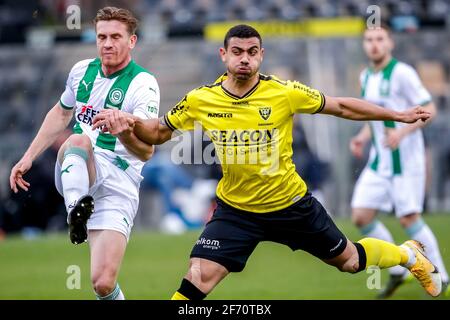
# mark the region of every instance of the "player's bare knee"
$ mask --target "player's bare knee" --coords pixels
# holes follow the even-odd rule
[[[109,276],[104,276],[102,275],[92,281],[93,287],[95,292],[100,296],[105,296],[112,292],[114,289],[116,284],[115,281],[115,277]]]
[[[355,210],[352,214],[352,221],[355,226],[359,228],[361,228],[371,223],[372,221],[371,217],[360,212],[356,211]]]
[[[93,287],[96,293],[100,295],[106,295],[110,293],[115,287],[117,274],[117,270],[107,264],[105,266],[100,268],[96,268],[91,275],[91,279]]]
[[[405,215],[399,218],[399,221],[403,228],[407,228],[409,227],[417,221],[422,216],[418,213],[410,213],[412,214]]]
[[[68,137],[66,141],[63,143],[58,152],[58,156],[57,157],[59,162],[62,163],[66,150],[67,150],[72,147],[80,148],[86,151],[88,155],[91,155],[92,151],[92,145],[90,140],[89,137],[83,134],[72,134],[72,135]]]
[[[84,134],[73,134],[65,141],[67,142],[67,146],[65,147],[76,147],[84,149],[87,151],[91,150],[92,147],[91,142],[88,136]]]
[[[117,271],[113,268],[102,268],[101,270],[97,270],[97,272],[94,272],[91,279],[94,290],[99,296],[105,296],[112,292],[116,285]]]
[[[358,228],[361,227],[362,221],[361,217],[358,215],[354,213],[353,212],[351,218],[353,225],[354,225],[358,227]]]

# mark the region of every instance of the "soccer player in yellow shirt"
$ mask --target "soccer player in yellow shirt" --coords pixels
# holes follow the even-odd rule
[[[94,119],[94,128],[102,128],[117,136],[132,130],[138,138],[149,144],[161,144],[171,139],[173,131],[194,129],[195,123],[199,123],[214,144],[223,169],[223,176],[217,187],[217,208],[194,246],[190,256],[189,269],[172,299],[203,299],[230,272],[241,272],[247,260],[260,241],[271,241],[287,245],[293,250],[304,250],[344,272],[356,273],[370,266],[388,267],[402,265],[413,273],[430,295],[437,296],[441,291],[441,277],[436,267],[424,256],[420,243],[410,240],[399,246],[373,238],[365,238],[355,243],[350,241],[336,226],[322,205],[308,192],[306,184],[296,172],[292,159],[292,138],[293,115],[297,113],[322,113],[353,120],[391,120],[408,123],[427,120],[431,115],[421,107],[410,108],[402,112],[388,110],[359,99],[329,97],[296,81],[285,81],[258,73],[264,54],[261,37],[255,29],[247,25],[236,25],[227,32],[220,55],[228,71],[213,84],[200,87],[190,92],[169,112],[158,120],[142,120],[119,111],[110,109],[100,113]]]

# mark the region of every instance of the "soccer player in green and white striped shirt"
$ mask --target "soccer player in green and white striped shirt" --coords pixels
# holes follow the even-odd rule
[[[95,19],[98,58],[83,60],[75,64],[68,77],[65,90],[59,101],[48,113],[36,137],[22,158],[13,168],[10,177],[11,188],[18,193],[18,187],[27,191],[30,184],[23,179],[23,175],[30,169],[34,160],[55,141],[74,116],[76,121],[74,132],[60,148],[55,167],[55,185],[64,198],[68,214],[70,240],[75,244],[83,243],[88,240],[91,252],[91,277],[94,290],[98,298],[112,300],[125,298],[117,282],[118,272],[122,261],[138,207],[138,190],[142,177],[140,173],[143,166],[153,153],[153,146],[138,140],[131,129],[117,137],[101,129],[92,130],[92,118],[103,109],[118,109],[144,119],[157,118],[159,107],[159,89],[156,79],[146,70],[135,63],[131,58],[131,52],[137,41],[136,31],[137,21],[129,11],[112,7],[106,7],[99,10]]]
[[[391,232],[376,218],[377,210],[390,211],[394,209],[397,217],[410,238],[420,241],[425,246],[427,255],[440,271],[444,285],[448,282],[448,276],[439,249],[437,241],[432,231],[421,217],[425,191],[425,156],[424,141],[421,128],[431,121],[421,122],[406,124],[389,121],[373,121],[366,123],[359,133],[350,141],[350,149],[355,156],[362,157],[364,145],[371,140],[372,144],[367,165],[357,181],[352,198],[352,219],[364,236],[378,238],[393,243]],[[371,65],[362,72],[361,77],[362,97],[366,100],[393,110],[400,111],[415,105],[421,105],[427,108],[434,117],[436,109],[429,93],[422,84],[415,70],[410,66],[393,58],[391,54],[394,44],[388,26],[382,25],[381,27],[365,30],[363,44]],[[404,280],[406,269],[398,266],[389,269],[391,276],[388,285],[379,294],[380,299],[389,297]]]

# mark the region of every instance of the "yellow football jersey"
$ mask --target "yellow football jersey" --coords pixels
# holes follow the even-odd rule
[[[321,111],[326,103],[323,93],[295,81],[282,81],[273,76],[260,75],[258,84],[242,97],[235,96],[222,86],[226,73],[213,84],[200,87],[191,91],[174,107],[164,117],[167,125],[173,130],[191,130],[198,127],[203,129],[215,145],[216,153],[222,165],[223,177],[218,184],[216,192],[218,197],[235,208],[256,213],[263,213],[275,211],[288,207],[303,197],[307,190],[306,184],[296,172],[292,159],[292,134],[294,113],[316,113]]]

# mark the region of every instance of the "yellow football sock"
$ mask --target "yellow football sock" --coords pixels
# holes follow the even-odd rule
[[[189,300],[189,299],[177,291],[178,292],[175,292],[171,299],[172,300]]]
[[[399,246],[385,241],[373,238],[365,238],[358,241],[363,247],[365,251],[366,255],[366,268],[370,266],[377,266],[382,269],[387,268],[398,265],[402,265],[408,262],[409,256],[407,251]]]

